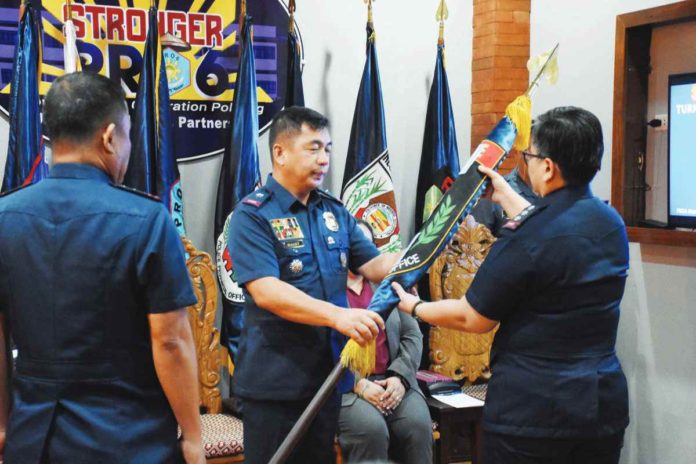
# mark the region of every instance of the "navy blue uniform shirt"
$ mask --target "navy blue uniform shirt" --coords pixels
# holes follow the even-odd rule
[[[168,463],[180,460],[176,439],[176,421],[155,374],[147,315],[183,308],[196,302],[184,260],[183,249],[178,233],[161,203],[110,184],[109,176],[97,168],[80,164],[55,164],[47,180],[0,198],[0,309],[9,319],[11,332],[19,353],[13,387],[14,401],[9,421],[5,462],[38,463],[44,448],[52,462]]]
[[[357,227],[356,221],[337,199],[320,190],[313,190],[305,206],[269,175],[266,185],[246,197],[235,209],[230,224],[228,244],[236,279],[240,285],[265,277],[274,277],[290,284],[309,295],[342,307],[347,307],[346,286],[348,268],[354,271],[380,253]],[[256,399],[295,400],[312,396],[332,369],[336,353],[332,353],[331,329],[294,323],[281,318],[257,305],[244,287],[246,301],[238,362],[235,369],[235,393],[242,397]]]
[[[538,200],[536,210],[512,232],[497,241],[479,270],[467,294],[467,301],[483,316],[500,322],[491,353],[492,377],[489,384],[483,422],[484,430],[505,434],[532,437],[598,437],[620,432],[628,425],[627,385],[615,352],[615,345],[620,305],[628,269],[628,245],[624,224],[616,212],[591,194],[589,187],[560,189]]]

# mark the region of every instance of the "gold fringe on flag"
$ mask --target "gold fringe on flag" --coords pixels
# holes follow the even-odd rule
[[[517,135],[513,147],[518,150],[524,150],[529,147],[531,132],[531,108],[532,106],[530,97],[526,94],[517,97],[506,109],[505,114],[513,123],[517,130]]]
[[[346,344],[341,353],[340,361],[343,366],[351,371],[361,377],[366,377],[374,372],[376,361],[376,343],[375,339],[369,342],[367,346],[361,347],[358,343],[351,339]]]

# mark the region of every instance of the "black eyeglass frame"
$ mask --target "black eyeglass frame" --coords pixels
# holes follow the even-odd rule
[[[548,156],[541,154],[534,154],[529,152],[525,150],[520,152],[526,165],[528,165],[528,158],[533,158],[544,159],[548,158]]]

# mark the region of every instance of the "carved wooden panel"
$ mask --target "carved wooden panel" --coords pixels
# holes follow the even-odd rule
[[[470,214],[465,219],[456,234],[440,256],[436,260],[430,271],[430,291],[433,300],[448,299],[459,299],[464,295],[495,239],[487,227],[477,223]],[[472,334],[450,329],[432,327],[430,333],[430,348],[431,370],[451,377],[456,380],[465,379],[471,383],[480,378],[487,379],[490,375],[490,350],[497,327],[487,334]]]

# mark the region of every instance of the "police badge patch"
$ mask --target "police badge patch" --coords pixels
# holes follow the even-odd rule
[[[333,232],[338,232],[339,228],[339,225],[333,213],[329,211],[325,211],[322,216],[327,229]]]

